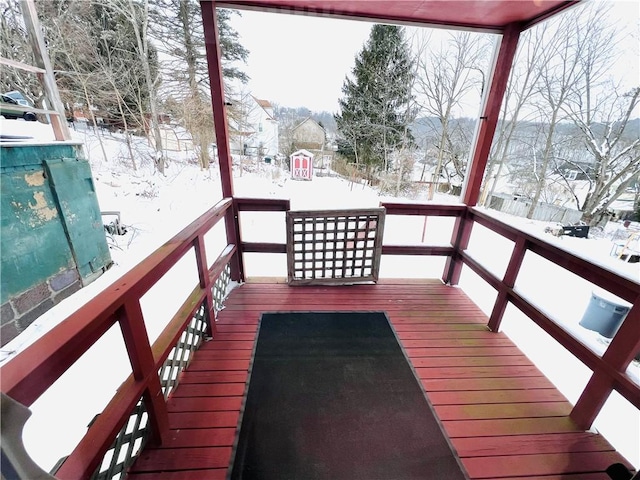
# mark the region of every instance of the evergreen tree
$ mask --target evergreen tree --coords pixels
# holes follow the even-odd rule
[[[410,49],[404,37],[404,31],[402,27],[386,25],[375,25],[363,49],[356,58],[352,73],[353,79],[346,77],[342,87],[343,97],[339,101],[340,113],[335,116],[339,133],[338,144],[339,152],[359,165],[363,165],[369,175],[376,169],[386,170],[390,168],[392,153],[412,145],[413,139],[409,129],[413,114],[412,103],[412,77]]]
[[[210,160],[208,147],[215,139],[210,94],[204,35],[200,6],[197,0],[151,0],[153,7],[150,11],[153,33],[159,40],[159,47],[168,60],[163,62],[164,83],[163,90],[170,100],[164,106],[171,109],[173,114],[182,120],[185,127],[192,135],[201,167],[207,170]],[[245,82],[249,79],[237,66],[237,62],[245,62],[249,53],[239,42],[237,33],[230,25],[231,15],[239,12],[225,9],[217,9],[217,17],[223,72],[226,81],[237,80]]]

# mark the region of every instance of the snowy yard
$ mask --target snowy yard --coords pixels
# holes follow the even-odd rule
[[[119,211],[127,234],[110,236],[111,253],[115,265],[100,278],[44,314],[21,335],[2,349],[0,363],[5,362],[118,278],[221,198],[220,183],[216,167],[202,173],[196,163],[187,161],[191,152],[175,153],[164,177],[153,173],[151,161],[141,162],[138,172],[132,172],[124,155],[123,141],[117,135],[103,137],[108,158],[104,160],[94,134],[74,131],[75,139],[85,143],[85,152],[92,166],[101,211]],[[119,330],[117,325],[66,374],[32,406],[34,413],[25,430],[25,445],[36,461],[47,471],[76,445],[94,415],[99,412],[131,370]],[[312,182],[291,181],[286,172],[269,165],[262,165],[254,172],[235,175],[235,196],[290,199],[292,210],[313,209],[375,207],[382,201],[403,201],[381,197],[371,188],[335,177],[315,177]],[[608,347],[605,338],[578,325],[594,286],[535,255],[528,253],[515,287],[553,317],[567,330],[600,355]],[[589,380],[590,371],[515,308],[509,306],[502,328],[573,403]],[[188,255],[141,300],[151,340],[155,339],[177,305],[177,299],[184,298],[198,280],[193,255]],[[502,215],[508,223],[638,282],[640,278],[640,264],[626,263],[610,255],[613,244],[610,238],[558,238],[544,233],[545,223]],[[613,394],[594,425],[636,467],[640,466],[640,413],[617,394]],[[445,218],[429,218],[425,224],[422,218],[396,217],[387,219],[385,243],[421,244],[424,228],[426,244],[449,244],[453,220]],[[501,276],[509,260],[510,242],[476,224],[469,250],[487,268]],[[443,258],[383,258],[381,277],[440,277],[444,263]],[[243,238],[249,241],[284,242],[285,235],[283,214],[246,214],[241,225]],[[286,276],[285,255],[259,255],[247,255],[247,273],[256,276]],[[463,275],[461,286],[488,314],[491,310],[496,293],[468,270]],[[212,262],[226,243],[223,226],[218,224],[207,238],[208,262]],[[38,139],[49,139],[47,126],[34,122],[27,125]],[[25,122],[0,120],[3,133],[25,126]],[[640,368],[635,361],[628,371],[640,384]],[[458,199],[442,195],[436,201],[454,204]],[[176,305],[167,305],[166,298],[175,299]],[[76,391],[71,399],[68,391]]]

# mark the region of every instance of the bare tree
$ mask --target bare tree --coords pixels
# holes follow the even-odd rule
[[[450,137],[450,125],[456,107],[460,106],[464,98],[474,89],[481,90],[483,76],[481,63],[484,53],[482,36],[468,32],[458,32],[450,34],[447,42],[442,44],[439,49],[421,48],[426,52],[418,59],[419,73],[417,80],[417,89],[419,93],[419,102],[424,113],[435,118],[439,124],[435,127],[438,131],[437,163],[432,179],[433,185],[437,185],[441,174]],[[434,187],[429,190],[429,199],[433,199]],[[431,42],[431,38],[428,36],[423,39],[427,44]]]
[[[527,115],[526,109],[536,92],[541,72],[541,67],[546,61],[544,40],[547,36],[548,23],[544,23],[534,28],[526,31],[522,36],[503,102],[501,115],[502,119],[499,125],[490,156],[485,178],[482,197],[486,206],[494,193],[504,167],[513,151],[513,142],[517,140],[518,127],[524,115],[525,119]]]
[[[570,116],[584,136],[584,145],[594,161],[587,177],[589,190],[580,208],[583,213],[583,220],[592,224],[598,223],[605,215],[610,205],[638,179],[640,170],[640,137],[637,131],[628,133],[629,118],[640,101],[640,87],[636,87],[620,96],[613,87],[606,101],[600,102],[597,111],[593,105],[585,106],[584,110],[575,108],[579,105],[570,105]],[[594,117],[599,118],[598,122],[594,122]]]
[[[585,41],[578,60],[582,75],[574,86],[564,108],[570,118],[583,135],[581,140],[590,158],[590,166],[584,171],[588,186],[588,192],[579,208],[583,213],[583,220],[595,225],[604,217],[609,206],[637,180],[640,167],[640,133],[629,129],[629,121],[640,100],[640,86],[635,86],[625,91],[610,78],[610,71],[617,57],[616,50],[618,30],[606,20],[604,6],[597,6],[591,9],[588,19],[581,28]]]
[[[28,43],[27,34],[18,0],[8,0],[1,3],[2,16],[0,18],[0,56],[31,65],[35,64],[32,50]],[[3,67],[0,70],[0,87],[2,91],[19,90],[38,105],[42,93],[40,84],[35,76],[31,74],[26,75],[18,69]]]
[[[96,133],[97,121],[95,115],[94,104],[99,103],[105,92],[110,86],[106,80],[107,76],[101,64],[101,58],[94,40],[86,29],[86,25],[77,21],[84,14],[83,10],[86,5],[80,2],[73,2],[68,4],[66,9],[60,10],[57,15],[49,19],[48,37],[50,45],[56,45],[56,58],[69,69],[64,71],[58,70],[58,76],[72,76],[74,80],[67,85],[78,87],[78,91],[68,92],[68,97],[80,99],[86,106],[86,113],[89,117],[91,125]],[[108,160],[102,136],[98,134],[97,136],[104,161]]]
[[[109,0],[102,3],[104,7],[128,21],[133,32],[135,40],[135,51],[142,69],[146,92],[148,96],[148,110],[150,114],[147,121],[153,138],[153,146],[155,150],[154,162],[158,171],[163,175],[166,161],[162,144],[162,138],[159,125],[158,91],[160,80],[159,76],[153,74],[150,61],[154,50],[151,45],[149,31],[149,0]],[[139,96],[140,103],[144,103],[143,96]]]

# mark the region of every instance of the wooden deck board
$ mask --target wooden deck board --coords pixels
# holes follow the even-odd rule
[[[293,311],[386,311],[426,393],[470,479],[501,480],[596,480],[609,479],[603,470],[613,462],[626,462],[601,435],[579,431],[568,415],[572,406],[505,335],[488,331],[486,316],[458,289],[434,283],[385,280],[382,284],[345,287],[290,287],[282,283],[247,283],[233,291],[218,316],[216,339],[203,343],[168,402],[171,436],[165,444],[157,448],[147,448],[127,475],[130,480],[164,479],[173,480],[207,478],[224,479],[230,461],[248,376],[259,319],[262,312]]]

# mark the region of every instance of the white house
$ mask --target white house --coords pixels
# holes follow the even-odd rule
[[[279,152],[278,138],[279,134],[278,125],[273,113],[273,108],[269,101],[259,99],[250,94],[243,96],[236,109],[236,113],[230,119],[229,124],[232,135],[230,139],[230,146],[232,153],[263,158],[267,157],[274,158]]]

